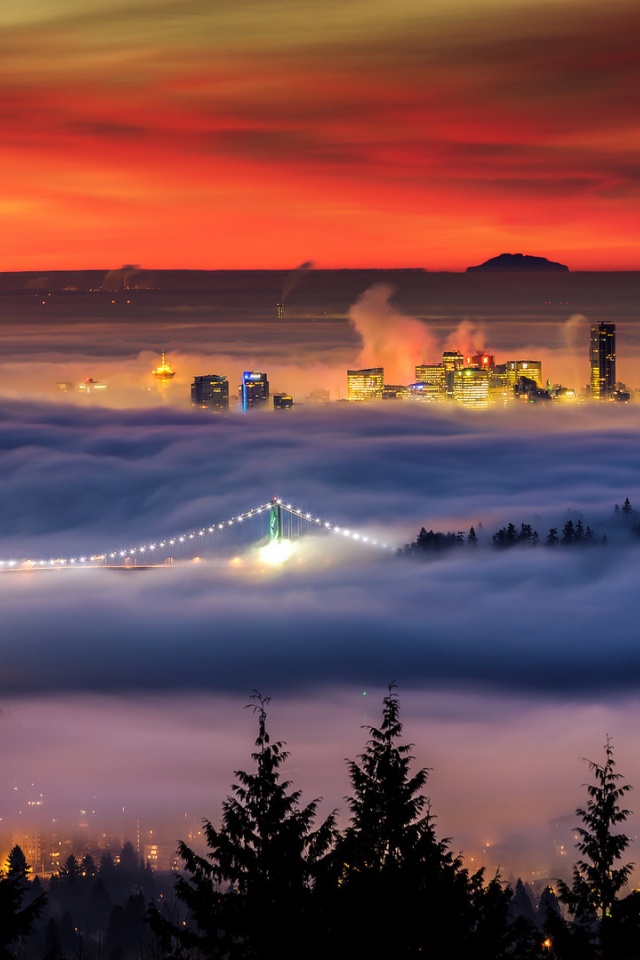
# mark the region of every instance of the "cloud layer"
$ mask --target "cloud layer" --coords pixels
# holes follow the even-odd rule
[[[5,574],[0,580],[6,629],[4,694],[59,689],[88,690],[192,688],[239,694],[249,685],[314,686],[336,681],[372,683],[390,674],[421,686],[474,682],[501,690],[574,697],[634,688],[640,677],[634,639],[627,629],[637,551],[628,529],[615,520],[612,506],[636,495],[639,458],[633,439],[638,427],[638,410],[506,411],[478,415],[410,408],[298,410],[289,418],[259,416],[202,422],[192,414],[157,410],[141,413],[50,408],[39,411],[5,405],[0,434],[4,465],[1,516],[4,559],[66,557],[102,553],[158,541],[230,518],[277,495],[306,511],[398,546],[414,538],[420,527],[480,531],[480,552],[462,549],[426,564],[410,563],[327,534],[301,544],[295,559],[282,573],[266,574],[250,556],[240,568],[227,566],[228,553],[265,534],[264,519],[237,542],[206,537],[197,546],[206,563],[128,574],[89,570]],[[533,524],[543,540],[549,528],[579,517],[609,539],[608,547],[585,552],[543,549],[498,553],[490,549],[491,534],[508,522]]]

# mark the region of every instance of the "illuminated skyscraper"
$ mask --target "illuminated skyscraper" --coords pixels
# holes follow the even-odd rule
[[[240,399],[243,412],[251,408],[268,402],[269,398],[269,384],[266,373],[244,371],[242,378],[242,382],[240,386]]]
[[[591,327],[590,340],[590,359],[591,375],[590,382],[591,398],[595,400],[605,400],[613,397],[616,389],[616,361],[615,324],[602,322]]]
[[[191,399],[193,405],[214,410],[218,412],[228,411],[229,405],[229,385],[226,377],[218,375],[195,376],[191,386]]]
[[[382,398],[384,382],[384,369],[383,367],[354,370],[347,370],[348,388],[348,400],[361,402],[373,400]]]
[[[442,361],[444,369],[444,387],[447,398],[452,399],[454,392],[454,376],[455,372],[461,370],[464,365],[464,359],[462,355],[459,351],[445,351],[442,356]]]
[[[454,400],[464,406],[481,408],[488,406],[489,390],[489,376],[487,371],[476,368],[463,368],[454,372]]]
[[[444,398],[445,388],[445,365],[441,363],[439,364],[420,364],[415,366],[415,375],[416,383],[425,385],[415,393],[420,394],[422,399],[436,400]]]
[[[493,355],[482,353],[477,353],[473,355],[465,357],[465,366],[468,368],[475,368],[487,370],[489,372],[493,370],[495,366],[495,359]]]
[[[517,361],[507,361],[506,367],[507,383],[511,391],[515,387],[521,377],[525,377],[530,380],[533,380],[540,389],[543,385],[541,366],[541,361],[535,360],[519,360]]]
[[[443,364],[431,364],[423,363],[415,366],[415,383],[409,386],[409,396],[413,399],[430,402],[439,402],[445,399],[445,369]]]

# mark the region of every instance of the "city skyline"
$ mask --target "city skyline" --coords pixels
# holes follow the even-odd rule
[[[624,1],[603,7],[592,0],[564,0],[560,3],[456,0],[448,4],[331,2],[321,7],[289,1],[241,8],[227,0],[212,5],[141,0],[126,5],[99,0],[88,10],[82,0],[38,0],[26,8],[16,0],[6,0],[0,22],[4,53],[0,76],[4,149],[2,267],[15,270],[96,267],[103,264],[139,263],[149,267],[286,267],[311,256],[321,266],[418,266],[458,271],[504,251],[546,256],[575,270],[640,268],[635,226],[639,214],[633,145],[638,116],[636,38],[640,13]]]

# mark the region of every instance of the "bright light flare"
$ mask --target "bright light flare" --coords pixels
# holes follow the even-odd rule
[[[259,550],[259,558],[261,562],[271,566],[279,566],[289,560],[295,551],[296,546],[292,541],[286,540],[278,541],[274,540]]]

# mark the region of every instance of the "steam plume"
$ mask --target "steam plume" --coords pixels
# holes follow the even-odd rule
[[[306,261],[286,276],[282,286],[281,302],[284,303],[286,299],[291,292],[300,282],[306,272],[313,268],[313,261]]]
[[[476,324],[470,320],[464,319],[459,324],[456,329],[447,338],[444,345],[444,350],[447,351],[457,350],[465,356],[472,356],[479,352],[483,352],[486,338],[486,333],[483,326]]]
[[[413,381],[415,365],[438,355],[439,349],[437,341],[424,324],[416,318],[400,314],[389,302],[394,291],[393,287],[383,284],[375,284],[366,290],[349,310],[349,317],[364,342],[356,362],[361,367],[384,366],[386,383],[406,383]]]

